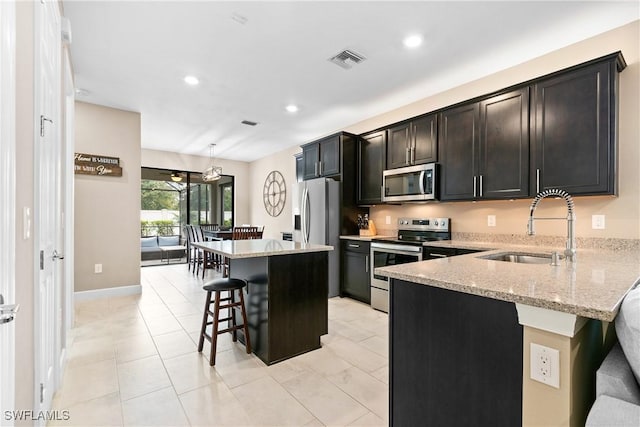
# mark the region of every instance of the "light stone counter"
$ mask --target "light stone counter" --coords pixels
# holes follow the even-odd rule
[[[481,250],[485,252],[386,267],[375,269],[376,274],[407,281],[556,311],[611,322],[617,314],[621,302],[625,295],[640,279],[640,251],[608,251],[578,248],[577,261],[573,264],[561,261],[559,266],[553,267],[547,264],[522,264],[483,259],[487,255],[509,252],[519,252],[531,254],[548,254],[555,250],[562,252],[562,248],[555,248],[509,245],[503,243],[459,241],[448,241],[428,242],[430,246],[450,247]]]
[[[194,247],[200,248],[206,251],[221,255],[231,259],[265,257],[283,255],[315,252],[330,251],[334,249],[332,246],[319,245],[315,244],[306,244],[299,242],[287,241],[272,239],[256,239],[252,240],[227,240],[193,243]]]

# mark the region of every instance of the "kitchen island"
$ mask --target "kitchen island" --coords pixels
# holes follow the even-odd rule
[[[640,278],[640,253],[637,249],[612,251],[579,249],[576,263],[560,261],[559,265],[517,263],[495,260],[510,252],[543,257],[555,249],[526,246],[512,246],[498,243],[482,244],[452,241],[429,244],[481,250],[485,252],[375,269],[377,273],[390,278],[390,425],[505,425],[551,425],[582,426],[594,397],[594,373],[615,336],[608,324],[615,318],[622,299]],[[531,343],[558,350],[558,385],[540,383],[531,379]]]
[[[244,290],[251,342],[253,351],[263,362],[269,365],[321,347],[320,336],[328,333],[328,253],[334,247],[328,246],[270,239],[258,239],[256,240],[230,240],[194,243],[193,245],[208,252],[217,254],[229,259],[230,277],[247,280],[248,285]],[[244,337],[239,333],[239,339],[244,342]]]

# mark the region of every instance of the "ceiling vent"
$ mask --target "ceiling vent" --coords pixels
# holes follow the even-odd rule
[[[247,120],[243,120],[241,123],[245,125],[251,126],[255,126],[259,123]]]
[[[358,64],[366,59],[364,56],[353,51],[349,50],[344,50],[328,60],[345,69],[349,69]]]

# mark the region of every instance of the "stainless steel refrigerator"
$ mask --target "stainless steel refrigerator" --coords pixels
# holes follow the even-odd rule
[[[294,230],[293,235],[293,241],[334,246],[334,250],[328,253],[328,259],[329,297],[338,296],[340,291],[339,279],[340,266],[339,262],[340,204],[341,183],[330,179],[321,178],[295,183],[292,190]]]

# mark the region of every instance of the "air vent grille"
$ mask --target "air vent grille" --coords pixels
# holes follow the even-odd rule
[[[358,64],[366,59],[363,55],[357,53],[351,50],[344,50],[328,60],[345,69],[349,69]]]

